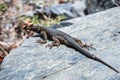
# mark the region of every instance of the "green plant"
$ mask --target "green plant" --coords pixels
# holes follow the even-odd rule
[[[7,9],[7,5],[5,4],[0,4],[0,11],[5,11]]]
[[[58,23],[62,22],[60,21],[66,19],[67,17],[63,14],[56,17],[56,23],[60,24]]]
[[[23,16],[25,17],[21,17],[17,18],[20,20],[18,21],[23,21],[23,22],[29,19],[33,24],[40,24],[48,27],[49,26],[53,25],[54,24],[59,24],[61,21],[62,20],[66,19],[66,16],[64,15],[60,15],[53,19],[53,18],[46,17],[48,18],[44,19],[39,19],[38,15],[35,15],[35,16],[31,18],[32,17]]]
[[[32,18],[31,19],[32,23],[35,24],[40,24],[41,22],[38,18],[38,16],[36,15]]]

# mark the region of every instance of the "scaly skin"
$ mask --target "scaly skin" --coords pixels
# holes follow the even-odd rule
[[[116,72],[119,73],[119,71],[118,71],[107,63],[102,60],[89,52],[82,47],[81,48],[82,45],[80,40],[72,37],[69,35],[61,31],[53,29],[54,28],[49,28],[41,26],[30,26],[32,27],[27,27],[27,29],[28,29],[41,34],[42,36],[43,34],[44,39],[43,40],[39,40],[38,42],[43,43],[43,44],[47,42],[47,39],[55,41],[51,44],[49,44],[46,46],[52,48],[54,46],[60,46],[60,44],[63,44],[72,48],[76,50],[77,51],[78,51],[85,56],[89,58],[99,62],[107,66]]]

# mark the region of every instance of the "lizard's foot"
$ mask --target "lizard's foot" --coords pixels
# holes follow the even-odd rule
[[[49,47],[49,49],[52,49],[53,48],[53,44],[49,44],[44,47]]]
[[[61,45],[58,43],[51,43],[53,44],[49,44],[45,47],[50,47],[51,50],[54,46],[60,47],[59,46]]]
[[[44,40],[39,39],[41,40],[36,40],[36,43],[45,44],[47,42]]]
[[[80,47],[85,48],[89,50],[90,48],[96,50],[91,43],[91,45],[89,45],[85,44]]]
[[[89,44],[89,48],[96,50],[96,49],[97,48],[93,47],[92,43],[90,46]]]

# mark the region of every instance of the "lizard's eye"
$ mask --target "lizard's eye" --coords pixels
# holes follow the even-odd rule
[[[40,28],[37,29],[40,30]]]

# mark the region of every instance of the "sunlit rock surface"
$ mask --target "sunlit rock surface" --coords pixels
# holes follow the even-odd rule
[[[41,39],[38,37],[31,37],[28,39],[24,40],[22,46],[11,51],[11,53],[7,56],[5,58],[2,64],[1,65],[2,69],[0,73],[0,80],[120,80],[120,74],[116,73],[112,70],[100,63],[93,60],[89,59],[82,55],[78,52],[73,49],[67,47],[63,45],[57,48],[57,47],[51,48],[53,49],[45,48],[45,47],[48,43],[52,43],[50,41],[46,44],[45,45],[41,45],[37,43],[36,42],[37,39]],[[119,71],[120,71],[120,7],[116,7],[108,10],[90,15],[85,17],[77,18],[67,21],[72,23],[74,24],[68,27],[61,28],[59,29],[63,31],[74,37],[81,39],[84,43],[91,44],[97,49],[95,50],[90,49],[89,51],[102,59],[111,65]]]

